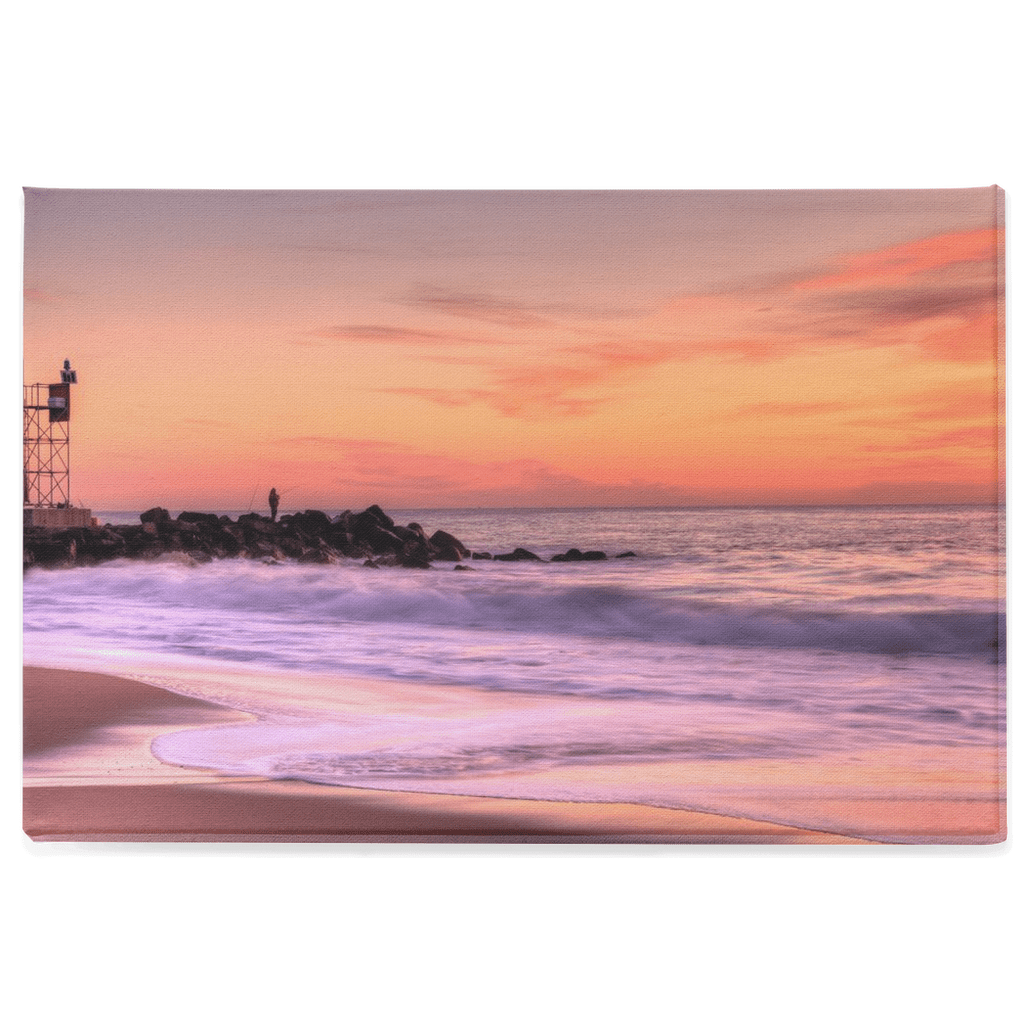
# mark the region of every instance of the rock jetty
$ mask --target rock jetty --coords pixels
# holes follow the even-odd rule
[[[242,515],[235,519],[210,513],[183,510],[175,519],[164,508],[153,508],[140,514],[139,524],[98,526],[63,529],[27,526],[24,530],[23,555],[24,567],[60,568],[94,565],[117,558],[142,559],[177,557],[188,563],[202,563],[225,558],[245,558],[265,561],[333,564],[356,558],[369,568],[398,567],[428,569],[436,563],[456,563],[456,568],[470,568],[460,563],[475,559],[503,561],[545,561],[534,553],[520,547],[504,555],[472,551],[454,536],[440,529],[429,536],[419,524],[399,525],[376,504],[361,512],[346,511],[332,518],[322,511],[310,510],[282,516],[276,521],[255,513]],[[605,552],[582,552],[572,548],[566,554],[553,556],[552,562],[604,560]]]

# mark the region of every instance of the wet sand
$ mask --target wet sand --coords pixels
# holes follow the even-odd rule
[[[32,839],[49,841],[336,842],[591,843],[859,844],[862,840],[753,820],[627,804],[570,803],[377,791],[254,778],[242,778],[163,764],[149,752],[149,743],[160,733],[252,719],[248,715],[131,680],[96,673],[26,667],[24,677],[25,782],[24,789],[24,830]]]

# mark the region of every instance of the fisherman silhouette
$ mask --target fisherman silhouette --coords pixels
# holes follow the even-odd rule
[[[271,488],[268,499],[271,512],[271,517],[272,521],[276,521],[279,503],[279,497],[275,488]]]

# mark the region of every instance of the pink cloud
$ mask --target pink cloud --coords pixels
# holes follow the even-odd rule
[[[344,324],[331,325],[306,333],[307,336],[326,340],[349,341],[368,344],[431,346],[445,346],[455,344],[483,344],[494,343],[493,339],[450,332],[425,329],[397,327],[389,325],[375,324]]]
[[[994,266],[1002,240],[1002,232],[996,229],[978,229],[971,231],[947,233],[869,252],[849,255],[841,260],[842,269],[796,283],[793,287],[800,290],[838,289],[850,286],[861,287],[867,283],[906,279],[926,272],[964,263],[987,263]]]

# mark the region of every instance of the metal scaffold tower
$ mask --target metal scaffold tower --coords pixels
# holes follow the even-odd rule
[[[70,368],[70,362],[66,359],[59,384],[38,384],[24,385],[24,503],[27,508],[70,508],[70,407],[71,385],[77,383],[77,373]]]

